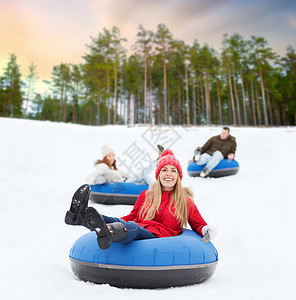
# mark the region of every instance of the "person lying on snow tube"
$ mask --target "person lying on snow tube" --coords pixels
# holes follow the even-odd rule
[[[230,130],[229,127],[223,127],[222,131],[220,135],[214,136],[207,141],[202,147],[197,147],[194,152],[193,161],[200,165],[205,165],[199,176],[203,178],[208,176],[211,171],[219,164],[221,160],[226,159],[233,160],[235,156],[235,152],[237,146],[235,137],[234,137],[229,134]]]
[[[156,166],[155,175],[157,182],[151,185],[147,191],[143,191],[139,196],[130,214],[120,218],[111,217],[102,215],[92,207],[88,207],[88,202],[90,191],[89,185],[84,185],[76,191],[72,199],[70,210],[66,213],[65,222],[70,225],[81,225],[96,232],[99,247],[104,250],[110,247],[113,242],[118,242],[127,243],[135,240],[157,238],[176,236],[182,233],[183,226],[186,226],[188,222],[193,230],[202,236],[212,239],[215,235],[215,230],[205,222],[198,210],[192,198],[192,192],[187,188],[183,188],[181,182],[183,175],[181,166],[171,150],[167,149],[162,154]]]
[[[91,174],[86,178],[86,183],[90,185],[100,184],[104,184],[106,181],[111,182],[140,182],[148,184],[148,185],[154,183],[153,176],[151,174],[155,167],[160,156],[164,149],[161,145],[157,145],[158,150],[159,154],[158,158],[150,163],[145,169],[137,171],[133,171],[131,175],[126,172],[117,168],[116,164],[115,153],[113,149],[105,145],[102,148],[102,160],[98,159],[94,164],[95,168]]]

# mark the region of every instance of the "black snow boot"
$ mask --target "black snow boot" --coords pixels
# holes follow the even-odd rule
[[[92,229],[96,232],[97,236],[97,241],[99,246],[102,250],[106,250],[111,246],[112,242],[117,242],[124,241],[128,235],[128,231],[126,227],[122,223],[118,222],[111,223],[107,225],[105,222],[103,217],[97,212],[95,208],[91,207],[88,207],[85,212],[88,227]]]
[[[72,198],[70,209],[66,214],[65,217],[65,223],[69,225],[82,225],[87,227],[87,223],[85,217],[85,211],[88,205],[89,197],[91,190],[89,185],[88,184],[84,184],[79,188],[77,190],[74,194]]]

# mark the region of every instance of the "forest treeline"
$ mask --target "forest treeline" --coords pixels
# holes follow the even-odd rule
[[[51,92],[43,95],[36,93],[34,88],[38,77],[34,63],[29,66],[28,76],[23,78],[15,54],[10,54],[9,60],[0,77],[0,116],[95,125],[116,124],[170,124],[191,125],[216,124],[281,126],[282,125],[296,125],[296,53],[293,47],[287,46],[285,57],[280,57],[268,45],[268,41],[263,37],[251,36],[250,40],[244,40],[240,34],[224,35],[219,53],[206,44],[202,46],[195,39],[192,45],[187,45],[184,41],[175,39],[165,24],[159,24],[156,33],[146,29],[140,24],[132,52],[128,53],[122,44],[127,40],[121,37],[120,29],[114,26],[111,30],[105,29],[96,37],[92,37],[81,64],[73,64],[63,63],[53,66],[51,79],[47,82]]]

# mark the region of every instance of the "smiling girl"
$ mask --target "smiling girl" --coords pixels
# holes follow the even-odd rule
[[[192,198],[192,194],[190,190],[182,187],[181,181],[183,176],[181,165],[171,150],[167,149],[162,154],[156,166],[155,175],[157,182],[151,185],[147,191],[143,191],[139,196],[130,214],[121,218],[108,217],[100,214],[92,207],[87,207],[89,193],[89,189],[84,186],[77,190],[73,197],[70,211],[77,216],[76,221],[69,225],[82,225],[95,231],[97,235],[98,246],[102,249],[108,249],[113,242],[127,243],[134,240],[175,236],[181,234],[183,227],[186,227],[188,222],[193,230],[202,236],[207,233],[211,240],[215,234],[214,230],[207,224],[200,214]]]

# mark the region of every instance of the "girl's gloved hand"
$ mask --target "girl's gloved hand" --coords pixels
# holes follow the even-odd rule
[[[202,228],[201,230],[204,237],[207,232],[209,235],[210,240],[214,239],[216,237],[217,233],[217,232],[212,226],[208,225],[207,225],[203,227]]]

